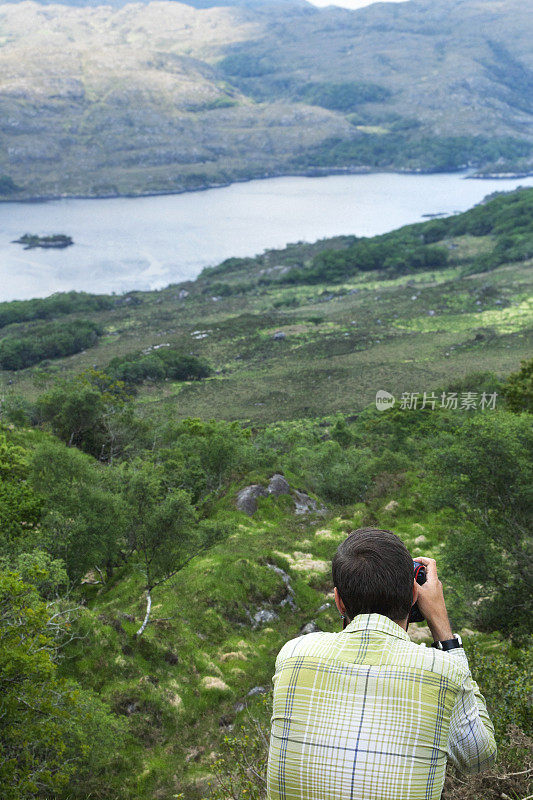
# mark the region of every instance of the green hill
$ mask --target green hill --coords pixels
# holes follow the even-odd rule
[[[472,166],[489,173],[529,173],[531,166],[532,65],[529,45],[532,29],[531,10],[520,0],[499,4],[469,0],[418,1],[398,4],[378,4],[353,12],[337,8],[317,9],[307,4],[287,2],[203,8],[173,2],[91,7],[6,3],[0,9],[0,190],[4,199],[52,196],[132,194],[182,191],[267,175],[374,169],[451,170]]]
[[[528,522],[531,484],[531,362],[518,365],[530,352],[533,189],[497,196],[467,213],[412,226],[372,239],[345,237],[268,252],[254,259],[230,259],[191,282],[159,291],[110,297],[73,293],[0,305],[0,348],[24,342],[24,353],[47,332],[47,347],[84,324],[99,336],[68,357],[59,352],[36,365],[0,372],[0,709],[4,758],[0,771],[5,800],[264,799],[263,775],[274,659],[282,643],[306,630],[339,630],[328,565],[339,542],[354,528],[372,524],[396,531],[415,555],[433,555],[438,562],[455,631],[462,631],[471,664],[495,723],[500,751],[499,772],[485,777],[448,776],[445,795],[452,800],[488,800],[496,783],[499,793],[525,798],[528,789],[523,765],[530,756],[531,713],[523,699],[531,690]],[[382,413],[373,404],[378,388],[397,395],[396,407]],[[401,402],[401,392],[419,393],[416,408]],[[149,589],[152,603],[149,622],[140,636]],[[415,642],[428,640],[424,625],[410,630]]]

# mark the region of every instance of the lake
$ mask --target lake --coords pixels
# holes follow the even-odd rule
[[[494,191],[508,191],[520,185],[533,187],[533,178],[490,180],[466,179],[464,174],[415,175],[377,173],[314,178],[288,177],[253,181],[194,193],[136,198],[70,199],[33,203],[0,203],[0,300],[31,298],[73,289],[99,293],[154,289],[196,277],[205,266],[214,265],[231,256],[251,256],[292,242],[311,241],[341,234],[371,236],[423,219],[423,215],[464,211]],[[25,249],[10,242],[26,232],[39,235],[63,233],[73,237],[75,244],[64,250]]]

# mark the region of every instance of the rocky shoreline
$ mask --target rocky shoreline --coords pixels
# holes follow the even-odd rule
[[[92,194],[72,194],[68,193],[33,195],[29,194],[25,195],[23,189],[18,192],[16,198],[11,195],[0,195],[0,203],[33,203],[48,202],[66,199],[94,200],[128,198],[153,197],[199,192],[228,187],[234,184],[285,177],[323,177],[343,175],[365,175],[383,173],[411,175],[435,175],[442,174],[442,170],[433,170],[398,168],[383,168],[377,169],[373,167],[359,166],[355,167],[334,167],[330,168],[314,167],[301,170],[279,171],[273,171],[243,178],[237,178],[223,182],[207,182],[192,188],[181,188],[175,187],[169,190],[129,192],[115,192]],[[501,173],[479,173],[465,174],[464,179],[493,180],[504,180],[526,178],[533,176],[533,170],[516,173],[511,172]],[[447,171],[451,173],[467,173],[467,168]]]

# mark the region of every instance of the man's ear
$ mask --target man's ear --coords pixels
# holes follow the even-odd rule
[[[334,592],[335,602],[338,609],[341,615],[345,615],[346,613],[346,609],[338,591],[337,587],[334,587]]]
[[[414,579],[413,584],[413,602],[412,600],[413,605],[415,604],[418,598],[419,590],[419,584]]]

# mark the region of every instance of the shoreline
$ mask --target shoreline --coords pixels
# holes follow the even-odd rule
[[[464,173],[464,180],[515,180],[533,176],[533,171],[514,173],[506,173],[468,174],[469,167],[452,170],[392,169],[374,169],[370,167],[351,167],[325,168],[315,167],[299,172],[276,172],[243,178],[238,178],[222,183],[215,183],[189,188],[155,191],[100,194],[78,194],[38,195],[18,198],[5,196],[0,197],[0,204],[9,203],[27,204],[52,202],[60,200],[87,200],[132,199],[186,194],[207,191],[214,189],[226,188],[235,184],[247,183],[262,180],[271,180],[277,178],[314,178],[345,175],[395,174],[416,176],[425,175],[458,174]]]

